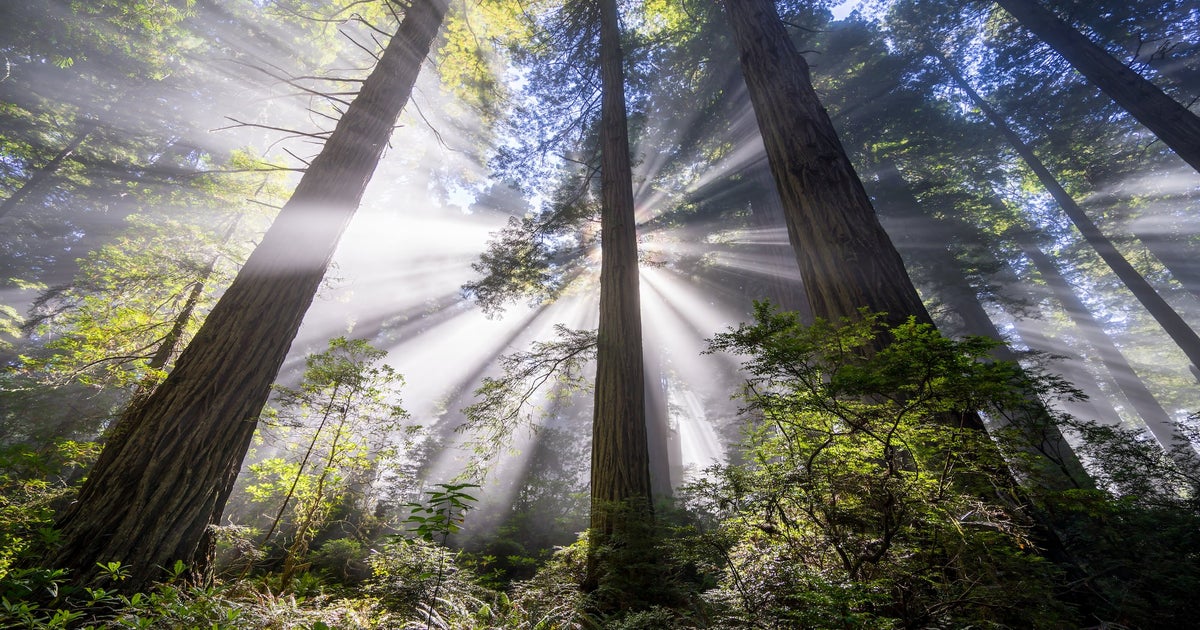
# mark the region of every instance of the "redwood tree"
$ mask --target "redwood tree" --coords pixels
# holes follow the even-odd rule
[[[812,87],[808,66],[789,38],[772,0],[724,0],[740,53],[741,64],[774,178],[784,207],[788,230],[813,315],[834,321],[844,317],[857,317],[861,308],[887,313],[885,323],[899,324],[911,316],[924,323],[932,323],[889,237],[884,231],[825,110]]]
[[[1195,169],[1200,172],[1200,117],[1172,98],[1152,83],[1125,65],[1035,0],[997,0],[997,3],[1034,34],[1068,61],[1072,66],[1151,131],[1177,154]]]
[[[601,251],[600,298],[591,475],[591,514],[590,531],[593,554],[589,564],[588,587],[595,587],[605,566],[594,551],[613,541],[628,544],[650,517],[651,488],[647,438],[636,229],[618,14],[615,0],[600,0],[598,4],[600,24],[601,123]]]
[[[321,281],[339,239],[359,203],[445,15],[447,0],[413,0],[395,36],[268,232],[179,359],[174,370],[144,403],[131,409],[120,424],[129,430],[106,447],[76,500],[58,522],[62,543],[47,559],[48,564],[73,570],[77,582],[94,575],[97,562],[121,561],[131,575],[118,586],[127,592],[141,589],[179,559],[196,572],[206,568],[212,531],[230,494],[272,382]]]
[[[1029,146],[1008,124],[1006,120],[970,85],[958,70],[943,54],[930,51],[942,67],[995,127],[1035,175],[1043,186],[1101,258],[1151,314],[1194,365],[1200,367],[1200,337],[1181,316],[1125,257],[1076,202]]]
[[[824,319],[859,318],[860,309],[886,313],[881,322],[895,327],[911,317],[921,323],[933,324],[894,246],[884,231],[828,115],[812,87],[808,65],[789,38],[772,0],[724,0],[740,55],[741,63],[771,168],[784,205],[790,239],[794,247],[813,315]],[[1051,524],[1034,510],[1012,477],[1003,495],[1016,500],[1018,508],[1039,519],[1036,534],[1047,555],[1075,575],[1081,574]],[[986,427],[975,412],[947,414],[939,420],[983,431]],[[887,339],[876,338],[876,349],[888,343]]]

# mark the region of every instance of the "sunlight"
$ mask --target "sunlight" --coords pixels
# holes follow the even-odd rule
[[[1081,2],[1054,34],[1037,0],[999,0],[994,4],[873,1],[674,3],[237,0],[8,2],[0,22],[0,528],[0,627],[490,627],[1027,627],[1188,627],[1199,553],[1197,497],[1200,360],[1200,221],[1194,122],[1162,111],[1198,88],[1195,1],[1101,9]],[[636,238],[637,262],[608,250],[603,337],[598,331],[603,237]],[[1072,458],[1024,462],[1062,430],[1090,469],[1077,476]],[[851,300],[894,312],[845,328],[812,321],[855,311]],[[893,316],[925,321],[914,287],[940,327],[868,328]],[[1026,435],[979,431],[974,413]],[[967,333],[1005,337],[1001,348]]]

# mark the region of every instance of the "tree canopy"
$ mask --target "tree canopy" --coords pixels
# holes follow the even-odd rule
[[[9,627],[879,627],[1186,627],[1196,584],[1200,329],[1200,25],[1195,2],[859,0],[472,0],[51,0],[0,7],[0,626]]]

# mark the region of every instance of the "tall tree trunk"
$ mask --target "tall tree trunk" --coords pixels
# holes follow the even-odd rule
[[[30,177],[6,199],[0,205],[0,219],[5,216],[18,206],[45,181],[50,178],[73,153],[89,138],[96,128],[96,122],[86,120],[80,123],[75,134],[67,144],[46,164],[36,169]]]
[[[1050,195],[1064,211],[1089,244],[1157,321],[1188,358],[1192,365],[1200,367],[1200,337],[1173,308],[1157,292],[1092,221],[1019,135],[1008,125],[1006,120],[970,86],[955,66],[939,53],[931,52],[946,71],[984,114],[1032,171]]]
[[[1101,377],[1093,376],[1088,369],[1081,367],[1065,375],[1075,387],[1077,387],[1087,395],[1086,401],[1064,401],[1063,409],[1077,418],[1092,419],[1101,422],[1120,422],[1121,415],[1114,405],[1114,397],[1105,391],[1101,383]],[[1063,355],[1060,346],[1045,333],[1043,323],[1039,320],[1013,315],[1012,322],[1015,333],[1030,350]],[[1010,287],[1023,286],[1019,281],[1015,268],[1009,267],[999,272],[1003,279],[1007,279],[1011,282]],[[1082,364],[1083,360],[1079,353],[1066,355],[1066,360],[1074,360]],[[1026,295],[1032,302],[1045,296],[1026,291]],[[1110,378],[1103,380],[1105,384],[1115,389],[1120,390]]]
[[[1196,297],[1200,299],[1200,270],[1192,264],[1196,256],[1200,254],[1200,248],[1188,242],[1187,238],[1181,234],[1167,234],[1156,227],[1141,227],[1136,220],[1126,227],[1162,264],[1176,281]],[[1041,119],[1033,121],[1039,133],[1058,144],[1069,144],[1073,136],[1059,128],[1052,128]],[[1072,155],[1059,155],[1066,168],[1083,171],[1087,180],[1095,184],[1099,179],[1088,171],[1092,169]]]
[[[1174,422],[1133,369],[1119,349],[1075,292],[1058,267],[1033,241],[1030,234],[1019,237],[1022,249],[1069,316],[1113,378],[1117,385],[1154,436],[1165,449],[1170,450],[1181,437]]]
[[[895,325],[912,318],[921,323],[933,323],[904,267],[901,258],[884,231],[836,133],[828,115],[812,88],[808,67],[786,33],[772,0],[723,0],[732,25],[749,92],[786,214],[790,239],[795,249],[810,306],[814,316],[833,320],[858,317],[861,308],[886,313],[885,323]],[[1038,520],[1037,534],[1046,556],[1076,575],[1080,572],[1047,516],[1035,510],[1012,476],[1006,489],[1018,502],[1017,508]],[[979,431],[987,430],[976,413],[968,413],[940,419]]]
[[[600,0],[600,70],[602,82],[601,140],[601,235],[602,257],[591,475],[590,537],[593,551],[614,541],[627,545],[651,516],[651,488],[648,453],[635,215],[624,91],[624,78],[616,0]],[[612,569],[593,554],[590,559],[586,587],[598,587],[602,572]]]
[[[1200,252],[1200,248],[1188,242],[1185,237],[1142,230],[1133,233],[1163,265],[1171,275],[1182,287],[1196,298],[1200,300],[1200,269],[1195,265],[1195,261]]]
[[[773,174],[783,204],[790,238],[799,266],[812,315],[834,321],[844,317],[857,318],[861,308],[887,313],[886,323],[897,324],[912,316],[925,323],[932,323],[896,251],[880,223],[825,110],[811,86],[808,65],[789,39],[772,0],[724,0],[740,53],[741,64]]]
[[[965,333],[995,339],[999,344],[991,354],[997,360],[1018,363],[1018,357],[1004,341],[1002,335],[986,312],[959,261],[946,246],[955,240],[952,228],[921,211],[919,200],[912,193],[895,160],[885,157],[880,160],[876,200],[882,216],[895,220],[896,228],[892,232],[899,247],[923,248],[912,255],[922,257],[926,266],[936,277],[932,278],[947,305],[962,318]],[[1028,445],[1027,452],[1035,457],[1038,481],[1044,487],[1057,489],[1092,488],[1094,484],[1050,414],[1038,398],[1031,396],[1023,406],[1000,410],[1000,414],[1011,421],[1014,429],[1022,430],[1021,436]]]
[[[671,433],[669,424],[670,418],[666,382],[664,372],[664,357],[660,348],[650,348],[644,358],[646,410],[647,424],[647,436],[652,496],[653,501],[668,500],[673,496],[672,472],[678,461],[672,457],[670,450]]]
[[[1200,172],[1200,118],[1148,81],[1113,57],[1036,0],[996,0],[998,4],[1063,57],[1077,70],[1158,137],[1196,170]]]
[[[378,63],[266,235],[177,362],[174,370],[137,411],[126,440],[106,449],[74,503],[58,523],[63,544],[45,560],[51,566],[70,568],[77,582],[94,575],[97,562],[121,561],[132,575],[116,586],[128,592],[143,588],[179,559],[196,572],[206,569],[212,532],[232,489],[270,387],[329,263],[341,234],[354,213],[446,13],[446,0],[415,0]]]

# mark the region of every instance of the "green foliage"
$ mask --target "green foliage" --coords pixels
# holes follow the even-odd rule
[[[288,455],[264,459],[249,466],[253,481],[244,487],[252,502],[278,506],[262,542],[265,547],[275,533],[290,529],[281,581],[284,587],[307,567],[303,560],[310,542],[328,523],[337,508],[345,506],[360,514],[373,512],[377,480],[384,474],[392,475],[392,483],[398,483],[400,450],[393,444],[396,434],[408,436],[414,428],[402,425],[408,414],[396,402],[402,379],[391,367],[381,363],[386,353],[370,346],[365,340],[331,339],[327,351],[308,355],[303,378],[298,388],[278,387],[278,409],[270,415],[270,423],[277,428],[276,438],[287,438]],[[284,520],[290,506],[292,518]]]
[[[507,95],[502,79],[505,71],[502,49],[508,42],[527,40],[530,36],[530,25],[524,20],[525,10],[521,3],[510,0],[487,0],[485,1],[451,5],[455,10],[448,14],[443,28],[442,43],[438,51],[440,78],[458,101],[474,107],[485,119],[491,119],[500,113],[499,105],[503,104]]]
[[[209,260],[217,256],[220,247],[204,227],[175,220],[158,223],[147,217],[130,217],[129,234],[90,253],[79,261],[80,271],[73,284],[45,292],[36,302],[27,327],[32,335],[47,339],[44,356],[26,356],[22,367],[51,386],[76,381],[91,388],[129,386],[141,381],[156,382],[165,376],[164,366],[150,366],[151,359],[164,341],[176,344],[171,354],[178,352],[198,326],[197,321],[211,303],[212,290],[228,281],[224,273],[210,269]],[[197,303],[187,308],[189,295],[199,285],[204,292]],[[179,317],[185,318],[179,336],[170,335]]]
[[[695,547],[714,553],[713,565],[723,567],[720,587],[707,595],[737,625],[768,618],[773,625],[806,627],[979,626],[1059,627],[1070,614],[1052,598],[1055,573],[1033,550],[1022,515],[985,496],[1008,485],[1006,469],[986,435],[953,422],[954,417],[1008,401],[1018,370],[1015,366],[985,361],[993,342],[977,339],[956,341],[940,336],[932,327],[911,322],[886,330],[877,316],[865,312],[860,320],[800,325],[795,314],[774,312],[767,303],[756,305],[756,322],[716,336],[710,350],[743,353],[749,378],[744,400],[759,419],[746,431],[745,464],[718,467],[692,489],[696,500],[720,517],[712,529],[695,533]],[[881,336],[890,341],[883,350],[871,351]]]
[[[272,199],[278,192],[278,178],[249,173],[190,178],[186,185],[136,192],[144,211],[124,217],[124,230],[75,261],[78,270],[68,282],[47,288],[23,281],[22,287],[39,291],[22,326],[25,339],[18,349],[22,352],[5,377],[4,406],[25,413],[4,412],[0,418],[17,440],[27,435],[31,442],[48,435],[78,435],[92,438],[133,398],[146,396],[165,376],[246,254],[246,244],[264,220],[262,209],[247,198]],[[239,151],[230,158],[233,169],[248,166],[253,157]],[[217,202],[232,212],[215,215],[195,210]],[[0,329],[5,328],[5,315],[0,311]]]
[[[309,559],[312,567],[334,576],[343,583],[350,584],[358,583],[370,576],[369,567],[366,561],[368,550],[361,541],[351,538],[336,538],[324,542],[312,553]]]
[[[11,340],[20,334],[22,319],[16,310],[8,305],[0,304],[0,351],[10,349],[13,345]]]
[[[55,543],[58,534],[52,529],[54,512],[73,496],[81,474],[99,453],[100,445],[89,442],[59,441],[39,450],[22,444],[0,448],[0,580],[4,580],[16,563],[28,555]],[[35,574],[26,572],[25,579]]]
[[[499,361],[501,377],[484,377],[483,383],[473,394],[481,400],[462,410],[467,420],[456,430],[472,434],[469,446],[475,454],[463,476],[480,481],[486,476],[488,468],[511,442],[512,434],[519,426],[535,426],[535,415],[540,408],[537,403],[539,399],[551,402],[566,399],[589,386],[582,373],[583,367],[596,356],[596,340],[595,331],[573,330],[558,324],[555,328],[558,339],[546,342],[535,342],[529,350],[516,352],[502,356]]]
[[[1088,563],[1089,579],[1077,588],[1094,601],[1095,617],[1128,627],[1148,628],[1185,627],[1194,623],[1193,597],[1200,583],[1200,458],[1190,443],[1180,441],[1167,453],[1143,432],[1090,422],[1073,420],[1068,425],[1082,437],[1081,455],[1093,463],[1100,490],[1067,492],[1045,497],[1050,508],[1073,516],[1072,527],[1063,534],[1068,547]]]
[[[427,499],[422,503],[413,502],[406,504],[411,510],[411,514],[403,521],[410,526],[408,530],[422,539],[431,542],[439,537],[443,543],[451,535],[461,530],[466,513],[477,499],[463,491],[470,488],[480,488],[478,484],[461,483],[459,484],[436,484],[440,490],[429,491]]]
[[[422,540],[428,543],[440,538],[439,542],[444,546],[450,535],[459,531],[465,519],[466,513],[477,499],[464,492],[465,489],[480,487],[475,484],[461,483],[463,484],[438,484],[439,490],[429,491],[427,500],[423,503],[408,503],[411,513],[404,521],[411,527],[409,531],[415,533]],[[438,599],[446,574],[447,558],[440,554],[431,594],[423,603],[426,610],[426,627],[428,628],[437,612]]]
[[[475,584],[472,574],[456,562],[457,554],[444,546],[419,538],[414,539],[397,537],[369,559],[374,575],[368,582],[366,592],[380,601],[386,607],[408,617],[419,617],[428,625],[433,623],[441,627],[447,619],[471,615],[484,606],[488,598],[488,592]]]

